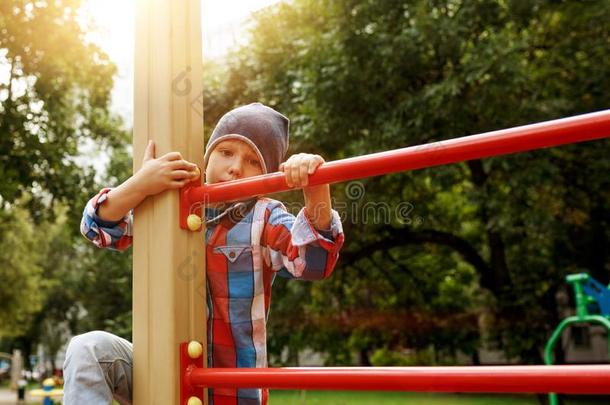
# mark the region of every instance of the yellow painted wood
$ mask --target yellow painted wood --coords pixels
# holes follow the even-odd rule
[[[194,340],[202,342],[206,357],[205,326],[205,252],[202,234],[180,230],[178,223],[178,191],[170,191],[149,198],[135,210],[134,225],[133,270],[134,405],[157,405],[179,404],[179,343]],[[201,93],[202,56],[200,0],[137,0],[136,21],[134,111],[134,171],[140,167],[145,148],[149,139],[155,140],[157,147],[157,157],[171,151],[179,151],[184,158],[201,166],[203,162],[203,123]]]

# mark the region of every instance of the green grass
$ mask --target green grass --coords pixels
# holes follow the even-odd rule
[[[270,393],[269,405],[395,405],[423,404],[428,405],[540,405],[536,396],[530,395],[453,394],[435,394],[391,392],[380,392],[328,391],[295,391],[275,390]],[[565,401],[566,405],[608,404],[608,398],[600,399],[581,397]]]
[[[535,396],[528,395],[518,396],[488,395],[460,395],[390,392],[363,392],[341,391],[283,391],[277,390],[270,393],[270,405],[353,405],[366,405],[370,404],[383,405],[421,404],[440,405],[496,405],[500,404],[511,405],[539,405]]]
[[[537,405],[541,404],[535,395],[529,395],[451,394],[405,393],[400,392],[340,391],[317,391],[273,390],[270,394],[269,405],[417,405]],[[589,405],[610,404],[609,397],[601,398],[582,396],[580,397],[573,397],[564,401],[564,405]],[[25,405],[40,405],[40,402],[29,402]],[[112,405],[119,405],[116,401]]]

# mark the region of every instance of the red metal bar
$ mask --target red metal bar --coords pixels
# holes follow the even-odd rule
[[[578,142],[610,137],[610,109],[599,112],[523,126],[421,145],[329,162],[322,165],[310,176],[309,184],[314,185],[337,182],[423,168],[470,160],[520,152]],[[275,173],[234,181],[187,188],[181,193],[184,204],[183,211],[188,215],[189,207],[198,202],[214,202],[235,200],[265,194],[289,190],[282,172]],[[181,215],[181,221],[186,217]]]
[[[204,393],[201,387],[191,381],[191,375],[194,369],[202,369],[203,365],[203,356],[196,359],[190,358],[188,354],[188,343],[181,343],[180,346],[180,400],[179,405],[187,405],[189,398],[195,397],[200,399],[203,403],[204,399]]]
[[[191,383],[200,387],[223,388],[251,388],[294,389],[357,390],[428,392],[529,393],[596,394],[610,394],[610,365],[563,365],[561,366],[496,366],[454,367],[393,367],[311,368],[252,368],[248,369],[226,368],[197,368],[187,371]]]

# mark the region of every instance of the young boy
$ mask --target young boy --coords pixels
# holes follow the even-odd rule
[[[289,186],[303,188],[305,206],[296,217],[287,212],[281,202],[262,197],[231,204],[219,204],[205,208],[207,258],[208,312],[208,367],[267,367],[266,326],[271,296],[271,286],[276,275],[303,280],[316,280],[328,277],[332,272],[344,239],[339,215],[331,207],[329,185],[307,187],[309,177],[324,160],[318,155],[298,154],[281,163],[288,147],[289,120],[278,112],[257,102],[233,110],[223,116],[209,139],[204,158],[205,182],[213,183],[239,179],[282,170]],[[151,142],[147,147],[142,168],[130,178],[114,189],[104,189],[89,201],[84,211],[80,232],[99,247],[124,250],[131,244],[131,210],[147,197],[169,189],[178,189],[199,176],[195,165],[182,159],[179,153],[173,152],[155,159],[155,145]],[[64,366],[64,401],[66,405],[111,405],[113,397],[122,404],[131,404],[132,346],[130,342],[105,332],[96,331],[77,336],[70,341]],[[210,405],[241,405],[266,404],[268,395],[267,390],[255,389],[209,389]]]

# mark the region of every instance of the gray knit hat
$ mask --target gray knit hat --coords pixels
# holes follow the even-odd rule
[[[207,143],[204,158],[204,168],[206,167],[212,150],[222,141],[230,139],[238,139],[250,145],[262,163],[263,173],[269,173],[278,171],[279,165],[283,160],[288,148],[289,138],[289,119],[273,109],[260,103],[254,103],[231,110],[220,119]]]

